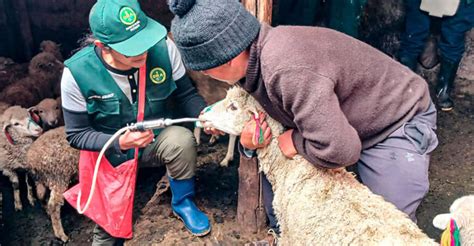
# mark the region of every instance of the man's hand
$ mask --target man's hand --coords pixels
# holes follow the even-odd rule
[[[241,134],[240,142],[244,148],[253,150],[267,146],[271,141],[272,133],[271,135],[271,130],[267,123],[264,119],[265,119],[265,115],[263,113],[259,113],[258,122],[260,131],[256,133],[257,127],[257,122],[253,119],[246,123]]]
[[[292,138],[293,129],[286,131],[278,137],[278,142],[280,150],[281,150],[286,157],[291,159],[297,154],[297,150],[295,149],[294,144]]]
[[[152,142],[154,138],[154,134],[152,130],[148,130],[143,132],[137,131],[131,131],[127,130],[124,134],[119,137],[119,141],[120,149],[123,150],[127,150],[133,148],[143,148],[145,147]]]

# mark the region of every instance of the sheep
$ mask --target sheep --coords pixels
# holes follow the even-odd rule
[[[0,97],[2,101],[8,104],[13,105],[18,105],[27,108],[31,107],[37,104],[44,98],[52,96],[51,90],[48,83],[42,80],[37,80],[32,77],[28,76],[23,78],[8,86],[0,93]]]
[[[37,192],[40,199],[44,197],[45,187],[49,188],[50,194],[46,209],[51,219],[54,235],[65,243],[69,239],[64,232],[61,220],[60,210],[64,202],[63,193],[68,189],[70,182],[74,179],[78,172],[79,150],[72,148],[66,139],[65,127],[59,127],[48,131],[41,135],[30,147],[26,155],[26,169],[33,177],[38,187],[44,190]]]
[[[19,105],[27,108],[35,105],[45,98],[51,98],[54,96],[59,96],[60,92],[60,78],[63,66],[51,53],[42,52],[33,57],[28,67],[28,76],[12,83],[5,88],[0,95],[3,101],[11,105]]]
[[[10,58],[2,57],[0,57],[0,58],[0,71],[1,71],[14,64],[16,63]]]
[[[37,120],[43,129],[43,131],[47,131],[56,127],[64,125],[64,121],[62,112],[61,107],[61,98],[59,97],[55,99],[48,98],[43,100],[35,106],[31,107],[30,109],[38,118]],[[36,183],[36,189],[37,195],[40,200],[44,200],[46,189],[41,183]],[[32,188],[27,180],[26,185],[27,183],[28,199],[33,206],[35,200],[33,194]],[[26,174],[27,179],[30,177]]]
[[[62,116],[61,105],[59,104],[57,99],[45,98],[47,99],[44,99],[39,103],[31,108],[35,114],[36,113],[39,117],[40,119],[40,123],[44,131],[46,131],[53,128],[58,127],[62,121]]]
[[[324,169],[316,167],[298,155],[291,159],[286,158],[279,149],[277,137],[283,132],[283,126],[267,115],[266,120],[273,134],[271,143],[267,147],[257,150],[260,170],[264,172],[271,184],[274,192],[273,206],[281,229],[281,236],[279,241],[283,245],[309,245],[321,243],[331,245],[437,245],[434,241],[426,236],[408,216],[399,210],[392,204],[384,201],[382,197],[374,194],[365,186],[357,181],[353,174],[343,168],[335,169]],[[235,87],[229,90],[225,99],[217,103],[207,112],[200,116],[201,120],[207,121],[205,125],[214,127],[230,134],[239,135],[244,127],[244,123],[250,120],[251,116],[263,111],[262,107],[247,93],[240,88]]]
[[[33,142],[34,138],[39,136],[42,132],[42,128],[32,120],[28,110],[19,106],[12,106],[7,109],[0,118],[0,121],[3,129],[0,138],[0,169],[4,175],[8,177],[12,183],[14,194],[14,206],[17,211],[22,209],[22,206],[20,198],[19,183],[18,176],[15,171],[25,168],[27,150]]]
[[[63,64],[58,60],[56,58],[52,53],[46,52],[41,52],[32,58],[29,65],[28,71],[30,76],[31,76],[37,80],[46,82],[49,86],[50,89],[49,92],[53,92],[53,95],[44,97],[41,99],[48,97],[56,97],[60,95],[60,81],[62,73],[63,68]]]
[[[229,88],[229,85],[220,82],[212,78],[201,73],[196,71],[188,70],[187,72],[194,84],[199,94],[204,98],[205,102],[209,105],[213,104],[222,99],[225,98],[226,92]],[[236,140],[236,135],[230,135],[226,155],[220,163],[221,166],[226,167],[233,158]],[[198,145],[200,145],[201,127],[195,127],[194,132],[194,136]],[[212,136],[208,143],[212,144],[218,140],[218,136]]]
[[[437,228],[443,230],[449,225],[451,218],[455,221],[459,229],[460,239],[461,245],[474,245],[474,195],[469,195],[456,199],[450,207],[450,213],[442,214],[437,215],[433,220],[433,225]]]
[[[14,62],[9,58],[0,57],[0,91],[1,91],[9,85],[14,82],[21,79],[22,78],[26,77],[28,73],[28,64],[26,63],[22,64],[18,64]]]
[[[62,62],[64,61],[63,57],[60,51],[60,45],[50,40],[45,40],[40,43],[40,50],[43,52],[47,52],[53,54],[56,58],[58,60]]]

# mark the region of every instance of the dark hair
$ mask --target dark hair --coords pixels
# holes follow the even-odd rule
[[[89,31],[81,38],[76,42],[79,44],[79,47],[71,52],[73,54],[86,47],[94,44],[94,43],[97,39],[93,34],[91,31]],[[107,49],[111,49],[105,43],[104,46]]]

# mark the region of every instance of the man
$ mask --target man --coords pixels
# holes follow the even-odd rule
[[[434,132],[436,125],[436,110],[430,98],[427,83],[419,76],[374,48],[346,35],[329,29],[313,27],[282,26],[274,28],[260,23],[235,0],[212,0],[180,1],[170,1],[170,8],[177,16],[173,19],[171,31],[185,63],[191,69],[201,71],[219,80],[232,84],[239,84],[259,102],[270,116],[283,124],[287,130],[278,138],[281,151],[290,159],[297,153],[319,168],[338,168],[357,164],[359,178],[375,193],[381,195],[415,220],[416,209],[428,190],[429,153],[437,146],[437,138]],[[262,144],[252,142],[255,128],[247,126],[241,136],[241,144],[248,150],[264,146],[268,141]],[[271,207],[271,192],[268,183],[264,198],[272,226],[276,226]]]
[[[128,124],[136,121],[138,94],[138,68],[146,64],[145,120],[165,117],[171,113],[166,106],[167,99],[173,99],[183,109],[184,113],[195,118],[205,106],[205,102],[197,93],[186,73],[179,53],[174,43],[166,37],[166,28],[143,13],[137,1],[131,0],[99,0],[92,8],[89,18],[90,27],[96,39],[93,44],[85,47],[65,62],[65,67],[61,82],[63,106],[67,137],[72,147],[84,150],[99,151],[114,132]],[[191,132],[184,127],[172,126],[162,130],[139,132],[126,132],[118,138],[106,153],[107,158],[114,166],[133,158],[133,148],[140,148],[139,167],[165,165],[169,177],[172,194],[172,210],[184,223],[186,227],[192,234],[200,236],[207,234],[211,228],[207,216],[197,208],[193,201],[194,193],[194,179],[196,163],[196,155],[195,141]],[[94,231],[93,245],[112,245],[121,244],[123,240],[112,237],[97,225]]]
[[[465,47],[465,33],[469,31],[473,26],[474,22],[474,5],[471,0],[447,0],[455,4],[457,1],[459,5],[456,12],[453,16],[446,16],[441,18],[441,37],[439,43],[439,47],[441,58],[441,65],[436,88],[437,105],[443,111],[452,111],[454,104],[451,96],[454,86],[454,81],[458,67],[463,55]],[[414,71],[416,67],[418,56],[422,53],[425,43],[430,31],[431,18],[429,13],[420,10],[421,0],[405,0],[406,15],[405,30],[402,37],[399,58],[401,63],[405,65]]]

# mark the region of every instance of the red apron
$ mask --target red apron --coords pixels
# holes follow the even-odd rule
[[[132,225],[132,217],[138,158],[138,148],[136,148],[134,159],[129,160],[121,164],[117,167],[113,167],[105,157],[100,161],[97,177],[95,189],[88,208],[84,214],[96,223],[112,236],[119,238],[130,238],[133,236]],[[83,210],[89,196],[93,180],[95,164],[99,156],[99,152],[81,150],[79,162],[79,183],[64,193],[64,197],[74,208],[78,209],[77,205],[79,192],[81,194],[80,206]],[[144,104],[146,76],[146,67],[142,66],[139,71],[139,96],[137,122],[142,121],[144,117]]]

